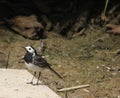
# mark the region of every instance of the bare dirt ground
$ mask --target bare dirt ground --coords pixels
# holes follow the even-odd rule
[[[49,71],[45,69],[42,73],[41,81],[42,81],[55,91],[60,88],[67,87],[75,86],[79,85],[88,84],[91,86],[85,89],[80,89],[68,92],[68,94],[67,92],[68,98],[120,98],[120,45],[120,36],[110,35],[104,32],[99,29],[95,29],[93,30],[87,30],[85,36],[80,36],[73,39],[69,40],[53,32],[49,32],[48,34],[48,38],[42,41],[46,44],[46,48],[42,55],[44,55],[46,60],[51,64],[54,69],[58,72],[65,78],[65,82],[59,79],[53,74]],[[8,68],[26,69],[24,68],[26,68],[23,61],[20,59],[24,56],[25,52],[25,50],[21,47],[24,47],[28,45],[31,45],[37,49],[38,53],[40,53],[39,49],[37,48],[40,46],[41,42],[40,40],[34,41],[22,38],[22,37],[16,34],[15,34],[7,29],[2,29],[1,27],[0,32],[0,67],[5,67],[8,60]],[[64,98],[65,94],[63,93],[57,93]],[[9,55],[9,60],[8,57],[8,53]]]

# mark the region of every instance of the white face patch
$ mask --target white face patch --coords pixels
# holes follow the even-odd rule
[[[33,54],[34,52],[35,54],[35,50],[30,46],[28,46],[24,48],[28,51],[28,52]]]

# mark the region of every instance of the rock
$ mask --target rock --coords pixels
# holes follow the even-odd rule
[[[40,22],[38,22],[37,17],[34,15],[30,15],[32,16],[18,16],[13,18],[9,20],[6,20],[9,25],[10,29],[12,29],[15,33],[19,34],[24,37],[30,39],[34,39],[32,40],[36,39],[45,38],[47,37],[44,31],[44,28]]]

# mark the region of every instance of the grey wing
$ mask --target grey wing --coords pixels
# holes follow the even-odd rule
[[[50,66],[45,59],[38,55],[39,56],[35,56],[33,61],[35,61],[33,63],[38,66],[41,67],[49,67]]]

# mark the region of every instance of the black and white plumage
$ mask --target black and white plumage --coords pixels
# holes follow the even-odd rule
[[[46,68],[49,69],[60,78],[62,79],[62,78],[55,70],[51,68],[50,64],[43,58],[42,57],[41,55],[37,54],[36,50],[31,46],[27,46],[26,48],[25,46],[25,49],[27,52],[24,57],[25,63],[28,69],[34,72],[34,74],[31,82],[30,82],[32,85],[34,77],[38,71],[39,74],[38,79],[36,84],[38,84],[39,79],[41,74],[41,71]]]

